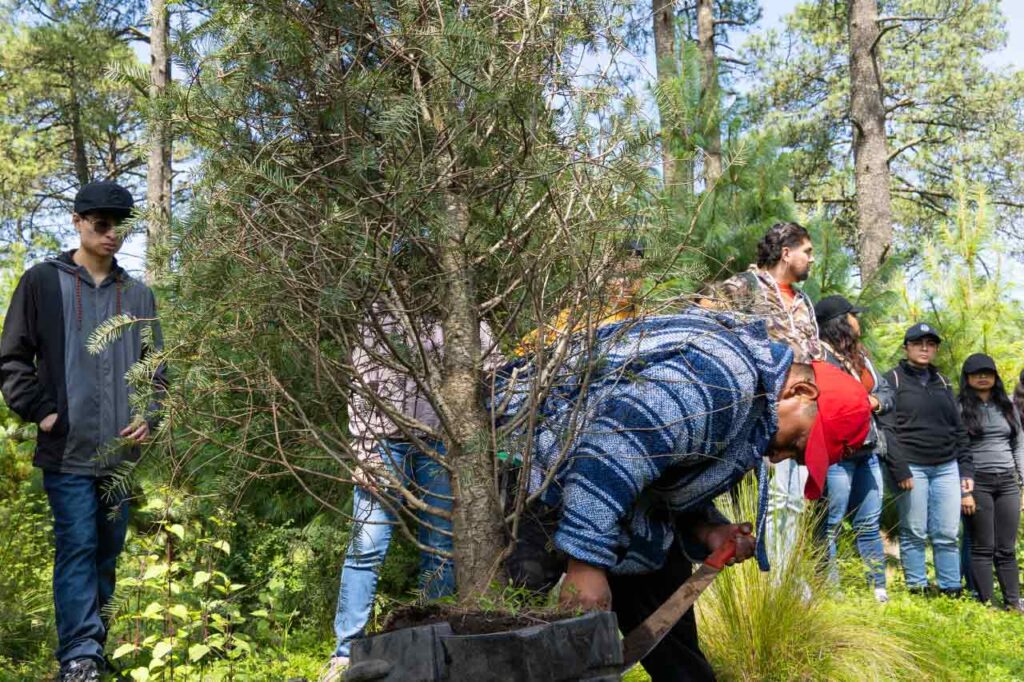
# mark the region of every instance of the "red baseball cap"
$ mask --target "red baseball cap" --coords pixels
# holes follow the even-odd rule
[[[804,495],[808,499],[818,499],[824,491],[828,468],[854,452],[863,444],[868,435],[871,416],[871,410],[867,392],[862,383],[846,372],[826,362],[814,361],[812,365],[819,394],[817,401],[818,413],[805,448],[805,463],[809,473]]]

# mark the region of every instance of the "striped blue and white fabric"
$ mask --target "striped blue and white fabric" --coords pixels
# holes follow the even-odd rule
[[[599,328],[594,345],[578,339],[552,390],[541,403],[531,435],[520,429],[505,447],[513,452],[529,453],[529,487],[544,503],[563,510],[554,544],[571,557],[621,573],[646,573],[660,568],[674,539],[673,518],[678,513],[707,512],[714,498],[739,481],[746,472],[759,466],[777,426],[776,400],[794,356],[788,346],[770,341],[763,321],[743,321],[724,315],[696,309],[685,313],[632,320]],[[498,379],[496,404],[506,404],[499,425],[530,405],[530,393],[537,369],[526,359],[508,366]]]

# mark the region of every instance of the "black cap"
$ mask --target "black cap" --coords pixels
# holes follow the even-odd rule
[[[972,374],[987,370],[997,373],[997,369],[993,358],[985,354],[977,353],[970,356],[965,360],[962,371],[966,374]]]
[[[74,203],[74,212],[82,215],[88,212],[101,212],[122,218],[127,218],[133,210],[134,202],[130,192],[125,188],[114,182],[105,181],[88,183],[81,188],[76,195]]]
[[[917,323],[906,330],[904,338],[904,344],[912,341],[916,341],[926,337],[931,337],[935,339],[937,343],[941,343],[941,338],[935,328],[925,323]]]
[[[840,295],[831,295],[820,300],[815,306],[815,315],[819,325],[837,317],[844,316],[850,313],[855,314],[859,314],[865,311],[865,309],[852,305],[846,298]]]

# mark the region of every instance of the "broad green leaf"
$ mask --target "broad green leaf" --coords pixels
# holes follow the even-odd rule
[[[115,660],[135,651],[137,649],[133,643],[126,643],[116,648],[111,657]]]
[[[166,574],[169,568],[166,563],[161,562],[156,564],[150,565],[146,570],[143,576],[143,580],[150,580],[161,577]]]
[[[198,571],[194,574],[192,583],[193,587],[198,587],[208,582],[211,578],[211,574],[205,571]]]
[[[189,648],[188,653],[190,661],[196,662],[202,659],[211,650],[208,646],[201,644],[195,644]]]
[[[147,682],[150,678],[150,672],[148,668],[144,667],[139,667],[132,670],[130,675],[134,681],[139,682]]]
[[[156,644],[156,645],[153,649],[152,656],[156,659],[161,659],[169,653],[173,648],[173,644],[168,640],[162,640]]]
[[[189,616],[188,611],[186,606],[182,604],[176,604],[168,609],[169,613],[177,618],[181,620],[187,620]]]
[[[159,602],[153,601],[148,604],[142,615],[143,618],[150,619],[154,619],[159,618],[165,608]]]

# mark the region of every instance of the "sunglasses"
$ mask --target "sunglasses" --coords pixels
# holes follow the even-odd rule
[[[119,226],[121,221],[107,218],[87,216],[82,219],[89,223],[93,231],[100,235],[104,235]]]

